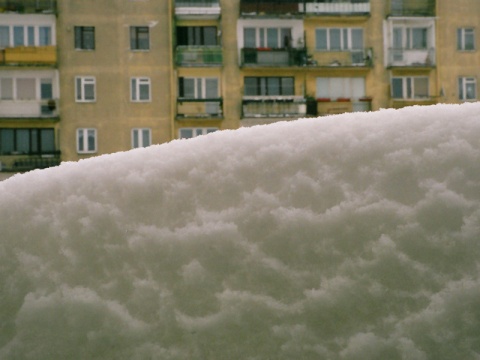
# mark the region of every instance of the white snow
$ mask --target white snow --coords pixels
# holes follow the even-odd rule
[[[442,105],[342,115],[219,132],[210,135],[92,159],[13,177],[0,183],[0,359],[8,359],[348,359],[480,359],[480,103],[459,105]]]

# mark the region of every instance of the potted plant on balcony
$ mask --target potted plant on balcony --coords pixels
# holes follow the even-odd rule
[[[47,104],[48,108],[50,111],[54,111],[56,108],[56,104],[55,100],[51,99],[49,100],[48,100]]]
[[[351,100],[350,98],[340,97],[341,98],[337,98],[337,102],[350,102]]]

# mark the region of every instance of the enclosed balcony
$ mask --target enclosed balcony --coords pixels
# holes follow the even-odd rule
[[[57,55],[56,46],[21,46],[17,47],[0,49],[0,65],[49,65],[54,66],[57,62]]]
[[[59,100],[52,99],[48,100],[4,100],[0,101],[0,118],[56,118],[59,116],[57,104]]]
[[[302,66],[306,64],[306,49],[282,48],[277,49],[267,48],[245,48],[241,50],[241,64],[244,66]]]
[[[57,0],[0,0],[0,12],[32,13],[57,13]]]
[[[398,17],[406,17],[415,16],[426,17],[435,16],[436,12],[436,0],[389,0],[389,16]]]
[[[215,19],[219,18],[221,13],[221,9],[220,4],[218,0],[175,0],[175,14],[177,18],[182,19]]]
[[[273,117],[277,118],[288,117],[301,117],[306,115],[307,110],[306,99],[302,96],[244,96],[243,99],[242,109],[244,118],[257,117]]]
[[[310,15],[366,15],[370,14],[370,0],[343,0],[338,1],[324,0],[318,1],[310,1],[300,2],[299,7],[300,11]]]
[[[221,46],[216,45],[214,46],[177,46],[176,51],[176,64],[182,66],[218,66],[222,65],[223,59],[222,49]]]
[[[200,119],[211,118],[223,118],[223,98],[177,98],[177,119],[192,118]]]

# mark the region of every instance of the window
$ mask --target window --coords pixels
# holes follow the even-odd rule
[[[37,128],[31,129],[23,129],[0,129],[0,154],[46,154],[55,152],[54,129],[50,128],[41,129]]]
[[[150,50],[149,30],[149,26],[130,26],[130,44],[131,50]]]
[[[188,27],[177,27],[177,45],[182,46],[186,45],[201,46],[213,46],[217,45],[217,28],[213,26],[192,26]]]
[[[361,49],[363,48],[363,29],[359,28],[318,28],[315,33],[316,37],[316,51],[330,51],[334,50],[338,51],[342,50]]]
[[[244,28],[244,48],[283,48],[291,46],[291,28]]]
[[[151,130],[147,128],[134,128],[136,129],[132,129],[132,148],[147,147],[151,145]]]
[[[9,78],[5,78],[0,78],[0,100],[20,100],[24,101],[41,100],[39,99],[46,100],[54,98],[53,89],[53,78],[33,78],[19,77],[17,78],[13,77]]]
[[[392,44],[394,49],[428,49],[428,28],[424,27],[393,27],[393,40]]]
[[[196,99],[217,99],[219,96],[219,83],[218,78],[189,78],[179,77],[179,98]]]
[[[47,46],[52,44],[52,30],[50,26],[40,26],[39,29],[39,45],[42,46]],[[33,30],[32,33],[33,35]]]
[[[53,44],[53,27],[48,25],[37,26],[29,25],[16,25],[12,26],[6,25],[2,25],[0,28],[0,48],[23,46],[48,46]]]
[[[150,79],[148,78],[132,78],[131,81],[131,101],[138,102],[146,102],[150,101]]]
[[[95,95],[95,77],[76,77],[75,79],[76,87],[75,85],[76,97],[76,102],[93,102],[96,100]]]
[[[326,98],[334,100],[340,98],[357,99],[365,96],[365,78],[361,77],[320,77],[316,79],[316,98]]]
[[[472,77],[460,77],[458,80],[458,89],[459,99],[462,100],[466,101],[471,100],[476,100],[477,97],[476,92],[476,79]]]
[[[474,29],[472,28],[461,28],[457,29],[457,50],[461,50],[465,51],[474,50],[475,48],[475,42]]]
[[[81,128],[77,130],[77,153],[95,153],[97,150],[97,133],[96,129],[92,128]]]
[[[82,50],[95,50],[95,28],[92,26],[75,26],[74,31],[74,35],[75,49]]]
[[[393,77],[391,84],[391,91],[393,99],[424,99],[429,98],[429,84],[428,77]]]
[[[214,132],[218,130],[217,128],[183,128],[179,130],[179,137],[182,139],[187,139],[199,136],[208,134]]]
[[[294,77],[245,77],[244,82],[244,95],[249,96],[294,96]]]

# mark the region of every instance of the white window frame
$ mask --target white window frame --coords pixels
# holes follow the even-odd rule
[[[93,76],[78,76],[76,77],[75,78],[75,98],[76,102],[83,103],[92,102],[96,102],[96,78]],[[85,88],[88,85],[93,85],[93,99],[86,99],[85,94],[86,93]],[[80,92],[79,90],[80,87]]]
[[[76,131],[76,135],[77,153],[82,154],[89,154],[96,153],[97,151],[97,130],[94,128],[78,128]],[[94,140],[93,148],[89,148],[89,133],[93,134]]]
[[[152,142],[151,129],[149,128],[133,128],[131,132],[131,139],[132,149],[151,146]],[[144,136],[144,132],[147,132],[147,137]]]
[[[431,96],[430,93],[430,80],[428,76],[392,76],[390,84],[391,84],[391,98],[398,100],[429,100]],[[427,89],[428,93],[426,97],[422,96],[415,96],[415,79],[427,79]],[[402,97],[394,97],[393,80],[396,79],[402,79]]]
[[[14,75],[10,76],[4,76],[0,77],[1,80],[6,79],[10,79],[12,82],[12,98],[3,98],[1,83],[0,84],[0,101],[30,101],[49,100],[50,98],[42,99],[41,92],[41,86],[43,82],[49,82],[51,86],[52,96],[53,99],[56,98],[55,80],[53,77],[49,77],[42,74],[43,75],[36,75],[31,77]],[[18,93],[18,81],[23,79],[33,79],[35,84],[34,87],[35,94],[34,98],[30,99],[23,99],[19,98]]]
[[[53,24],[19,24],[2,24],[1,27],[8,27],[8,43],[9,41],[8,47],[27,46],[33,46],[37,47],[44,46],[56,46],[55,40],[56,36],[55,32],[55,28]],[[40,45],[40,28],[50,28],[50,36],[49,43],[44,45]],[[18,45],[15,45],[15,29],[20,29],[21,27],[23,30],[23,35],[22,44]],[[30,29],[34,30],[33,31],[33,38],[29,35],[31,34]]]
[[[315,51],[346,51],[364,49],[364,29],[360,27],[351,27],[353,28],[345,27],[321,27],[315,29]],[[331,30],[340,30],[340,49],[332,48],[331,39]],[[362,43],[360,48],[354,47],[353,48],[352,33],[355,30],[362,30]],[[318,33],[321,29],[326,31],[326,43],[327,45],[326,49],[321,48],[317,47],[318,43],[317,41]]]
[[[193,80],[194,84],[194,96],[192,97],[186,97],[185,94],[185,88],[184,91],[184,97],[182,98],[189,99],[210,99],[210,98],[214,99],[219,98],[220,88],[220,82],[218,77],[184,77],[184,82],[187,80]],[[217,89],[217,94],[214,98],[206,96],[207,92],[207,80],[214,80],[216,81]]]
[[[475,101],[477,98],[477,91],[476,78],[474,77],[459,77],[458,80],[458,92],[459,100],[462,101]],[[467,88],[468,85],[473,85],[474,93],[473,92],[473,97],[468,97],[468,93]]]
[[[132,77],[130,80],[130,100],[133,102],[151,102],[151,82],[150,78],[146,77]],[[143,86],[148,86],[148,98],[146,99],[142,99],[140,98],[141,94],[140,89]]]
[[[402,25],[404,26],[398,25],[394,25],[392,29],[392,48],[396,49],[409,50],[427,50],[430,46],[430,31],[429,26],[409,25],[410,26]],[[414,47],[414,30],[421,29],[426,30],[426,42],[425,47]],[[401,43],[402,41],[401,47],[394,46],[394,36],[395,30],[401,30]]]
[[[178,133],[179,139],[187,139],[208,134],[219,130],[218,128],[202,127],[198,127],[196,128],[179,128]],[[186,132],[184,131],[191,131],[193,136],[189,137],[182,136],[182,132]]]
[[[457,29],[457,50],[460,51],[473,51],[476,49],[475,36],[475,29],[472,27],[463,27]],[[471,49],[466,49],[465,45],[466,43],[466,38],[468,34],[466,33],[469,32],[473,38],[473,48]]]
[[[292,27],[287,27],[273,26],[265,27],[245,26],[243,30],[251,29],[255,30],[255,48],[269,48],[280,49],[285,48],[284,43],[284,39],[282,39],[282,30],[288,30],[290,35],[289,40],[290,47],[291,46],[293,29]],[[277,31],[276,46],[272,47],[268,45],[268,31],[273,29]],[[245,35],[244,37],[244,48],[245,46]]]

